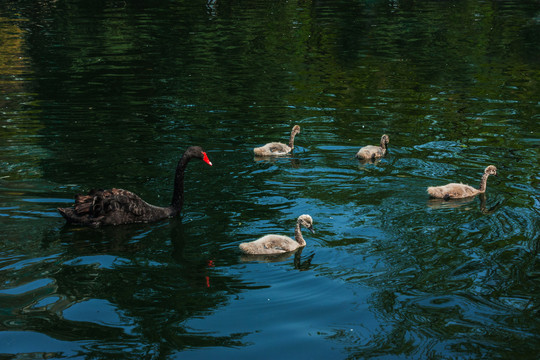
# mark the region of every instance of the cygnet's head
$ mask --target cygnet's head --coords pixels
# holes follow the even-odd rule
[[[385,134],[383,136],[382,134],[381,140],[381,144],[388,145],[389,141],[389,136]]]
[[[292,129],[292,133],[296,134],[295,135],[299,133],[300,133],[300,127],[299,125],[295,125]]]
[[[298,221],[300,224],[309,230],[313,233],[315,233],[314,229],[313,228],[313,220],[311,216],[306,214],[299,216]]]
[[[495,175],[496,177],[497,173],[497,170],[495,166],[493,165],[489,165],[485,170],[485,174],[491,175]]]

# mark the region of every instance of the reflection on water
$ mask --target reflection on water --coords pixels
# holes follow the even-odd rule
[[[539,263],[538,132],[538,2],[532,1],[480,2],[343,1],[234,3],[229,1],[148,3],[23,1],[0,4],[0,90],[0,151],[0,304],[0,353],[15,357],[252,358],[266,357],[381,358],[534,358],[538,355],[540,272]],[[211,168],[188,167],[183,217],[156,223],[92,229],[66,225],[55,209],[73,202],[71,194],[115,186],[130,189],[152,204],[168,202],[178,155],[189,145],[203,145],[215,165]],[[272,257],[245,257],[238,252],[240,242],[290,227],[290,219],[305,212],[317,219],[317,235],[303,251]],[[490,182],[487,193],[474,198],[446,201],[427,198],[426,187],[458,178],[465,183],[475,183],[484,164],[495,164],[502,175]],[[283,131],[295,124],[302,126],[301,142],[292,155],[276,158],[253,158],[253,148],[272,139],[283,139]],[[392,136],[392,147],[384,159],[363,163],[353,157],[362,144],[373,143],[383,132]]]
[[[366,167],[366,165],[377,165],[384,159],[379,158],[377,159],[358,159],[359,167],[358,165],[359,170],[364,170]]]
[[[483,214],[489,214],[493,213],[503,205],[503,201],[496,203],[489,207],[486,206],[486,196],[483,192],[476,197],[472,197],[457,199],[449,199],[449,200],[430,198],[428,201],[428,206],[433,209],[461,209],[466,211],[471,210],[479,209]]]
[[[291,252],[285,253],[266,255],[256,254],[242,254],[240,258],[241,261],[246,262],[256,261],[261,262],[284,262],[288,260],[292,257],[293,259],[294,268],[300,270],[307,270],[310,268],[312,260],[315,255],[315,253],[303,257],[302,254],[305,248],[300,248],[296,250]]]
[[[445,199],[430,198],[428,201],[428,206],[433,209],[456,209],[461,208],[464,210],[471,210],[476,208],[477,202],[476,197],[468,197],[466,198],[445,200]],[[486,199],[485,194],[478,195],[479,200],[479,208],[483,213],[487,213],[486,204]]]
[[[301,164],[300,165],[300,160],[293,157],[295,155],[291,154],[293,155],[286,155],[277,157],[275,156],[255,156],[254,159],[255,162],[267,162],[272,164],[273,163],[280,163],[286,161],[285,159],[289,160],[290,166],[293,168],[299,168]]]

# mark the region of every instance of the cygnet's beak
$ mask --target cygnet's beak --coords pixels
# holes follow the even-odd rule
[[[311,231],[312,234],[315,234],[315,232],[313,228],[313,226],[307,228]]]

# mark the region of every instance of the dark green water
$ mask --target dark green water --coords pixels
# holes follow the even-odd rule
[[[0,15],[0,358],[58,358],[265,359],[375,359],[537,359],[540,348],[540,197],[539,193],[540,115],[540,2],[532,1],[51,1],[2,1]],[[55,207],[70,205],[74,195],[95,188],[121,187],[135,192],[153,204],[164,205],[170,200],[175,164],[188,145],[202,145],[215,166],[192,161],[186,173],[186,200],[182,218],[151,224],[94,229],[66,226]],[[305,235],[308,245],[301,253],[270,260],[241,257],[237,245],[271,232],[292,235],[297,215],[311,214],[317,233]],[[459,181],[477,186],[485,166],[496,165],[500,176],[489,178],[486,197],[446,202],[428,200],[426,187]],[[269,161],[254,160],[252,148],[270,141],[286,141],[294,123],[303,127],[293,156]],[[362,145],[377,144],[383,132],[390,136],[389,156],[375,164],[361,164],[353,157]]]

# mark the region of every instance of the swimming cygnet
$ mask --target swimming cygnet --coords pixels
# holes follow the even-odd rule
[[[295,125],[292,129],[288,146],[285,144],[277,142],[268,143],[262,147],[254,148],[254,154],[257,156],[278,156],[285,155],[291,152],[294,148],[294,139],[296,134],[300,133],[300,126]]]
[[[374,161],[375,159],[380,158],[386,155],[389,141],[389,138],[387,134],[381,136],[380,146],[369,145],[361,148],[356,155],[357,159],[370,160]]]
[[[241,251],[247,254],[279,254],[293,251],[301,247],[307,246],[301,232],[301,226],[305,227],[313,233],[314,233],[313,224],[313,218],[309,215],[302,215],[298,217],[295,229],[295,240],[289,237],[281,235],[270,234],[254,241],[240,244],[239,247]]]
[[[464,198],[474,196],[478,194],[486,192],[487,182],[487,178],[491,175],[497,175],[497,170],[495,166],[489,165],[485,170],[483,175],[481,181],[479,189],[476,189],[471,186],[465,184],[459,183],[452,183],[442,186],[432,187],[428,187],[427,191],[431,197],[436,198],[441,198],[445,200],[454,199]]]

